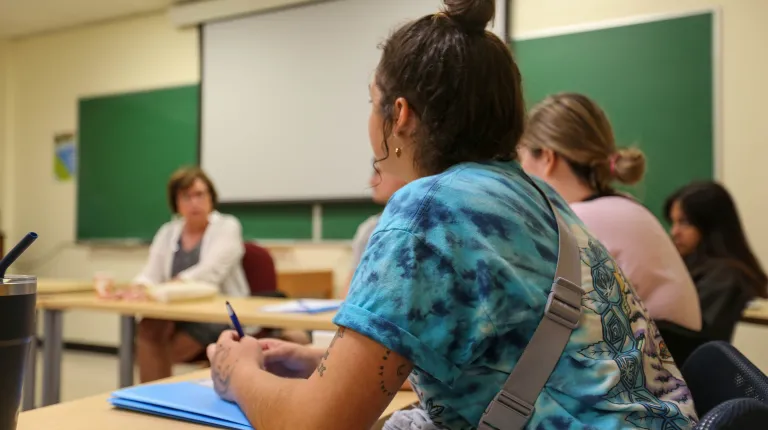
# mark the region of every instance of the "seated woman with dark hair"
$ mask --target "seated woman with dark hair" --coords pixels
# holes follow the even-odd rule
[[[234,217],[216,212],[217,195],[213,184],[204,172],[197,167],[181,168],[173,174],[168,184],[168,199],[172,212],[178,216],[164,224],[155,235],[150,248],[148,262],[132,283],[137,286],[155,285],[173,280],[204,282],[218,286],[222,294],[230,296],[249,296],[249,289],[242,266],[244,247],[240,222]],[[216,340],[222,331],[229,327],[224,324],[178,322],[145,318],[138,325],[137,359],[140,370],[140,381],[146,382],[171,376],[172,363],[186,362],[200,355],[206,345]]]
[[[660,337],[645,308],[604,246],[589,234],[561,197],[547,186],[528,177],[516,161],[516,146],[524,128],[525,115],[520,72],[506,43],[486,29],[496,9],[494,0],[444,0],[444,9],[401,25],[384,41],[381,58],[370,83],[369,142],[379,169],[407,183],[387,204],[356,271],[348,295],[334,320],[340,328],[325,354],[299,345],[242,337],[228,330],[208,350],[216,393],[238,404],[255,428],[262,430],[289,429],[371,429],[407,377],[419,398],[420,407],[396,414],[385,423],[385,429],[437,429],[460,430],[503,426],[504,418],[517,419],[518,428],[691,429],[697,417],[688,389],[671,357],[660,347]],[[527,392],[526,399],[500,393],[511,374],[533,376],[534,382],[514,386]],[[558,261],[560,255],[573,275],[566,304]],[[560,345],[544,355],[527,349],[533,338],[544,339],[539,345]],[[493,400],[499,414],[489,417],[483,415]]]
[[[749,301],[757,297],[768,298],[768,277],[754,255],[744,234],[735,203],[726,189],[719,184],[712,182],[702,182],[689,185],[679,190],[669,197],[665,204],[665,215],[672,225],[671,236],[678,250],[683,257],[698,290],[703,320],[702,335],[709,340],[731,340],[736,325]]]

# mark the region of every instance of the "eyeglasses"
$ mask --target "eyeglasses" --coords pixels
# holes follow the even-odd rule
[[[194,200],[206,199],[209,195],[209,191],[192,191],[190,192],[181,192],[179,196],[180,200],[187,202]]]

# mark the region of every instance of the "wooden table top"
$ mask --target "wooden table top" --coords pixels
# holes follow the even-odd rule
[[[336,312],[327,312],[314,314],[296,313],[271,313],[259,311],[261,307],[286,301],[286,299],[252,297],[236,298],[218,296],[208,299],[165,304],[156,302],[108,300],[99,298],[93,292],[89,293],[76,293],[60,295],[40,296],[37,302],[37,310],[55,309],[60,310],[89,310],[162,319],[182,321],[218,323],[231,323],[225,308],[225,301],[229,301],[237,313],[241,324],[265,327],[306,330],[336,330],[336,325],[331,321]]]
[[[329,298],[333,296],[333,271],[325,269],[292,269],[290,270],[281,270],[276,273],[278,290],[283,292],[289,297],[322,298]],[[38,278],[38,295],[60,294],[78,292],[88,292],[94,290],[94,283],[93,279]],[[127,286],[128,282],[118,280],[115,284],[119,287]]]
[[[756,300],[750,303],[749,307],[745,310],[742,317],[742,321],[750,323],[764,325],[768,325],[768,300],[760,299],[761,300]]]
[[[58,294],[94,291],[93,280],[62,279],[48,278],[39,278],[37,282],[38,295]]]
[[[38,283],[38,309],[78,309],[99,310],[127,315],[137,315],[186,321],[229,323],[223,306],[224,298],[216,298],[211,300],[169,304],[112,301],[100,300],[93,293],[93,283],[89,280],[39,278]],[[243,324],[312,330],[335,330],[336,326],[331,323],[332,312],[312,315],[302,314],[279,314],[259,312],[258,308],[264,305],[278,303],[282,299],[251,298],[229,299],[235,308]],[[744,312],[742,321],[757,324],[768,325],[768,300],[754,300]],[[316,274],[312,271],[297,271],[288,273],[305,273]],[[274,322],[280,325],[273,326]]]
[[[109,393],[99,395],[24,412],[19,415],[17,430],[33,430],[46,429],[69,430],[102,430],[106,429],[115,430],[151,430],[155,429],[170,430],[199,430],[211,428],[195,424],[150,415],[115,409],[108,403]],[[382,415],[382,421],[398,410],[404,409],[419,401],[414,392],[404,391],[398,393]],[[177,382],[187,380],[208,378],[211,372],[206,369],[167,379],[157,382]]]

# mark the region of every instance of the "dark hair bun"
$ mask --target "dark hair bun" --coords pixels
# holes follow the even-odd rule
[[[468,30],[473,31],[483,31],[491,20],[493,20],[495,13],[495,0],[444,0],[444,13],[451,18],[455,20]]]

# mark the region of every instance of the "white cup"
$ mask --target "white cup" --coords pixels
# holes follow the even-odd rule
[[[115,293],[115,285],[114,278],[112,274],[108,272],[96,272],[93,277],[94,283],[94,287],[97,293],[101,297],[112,297]]]

